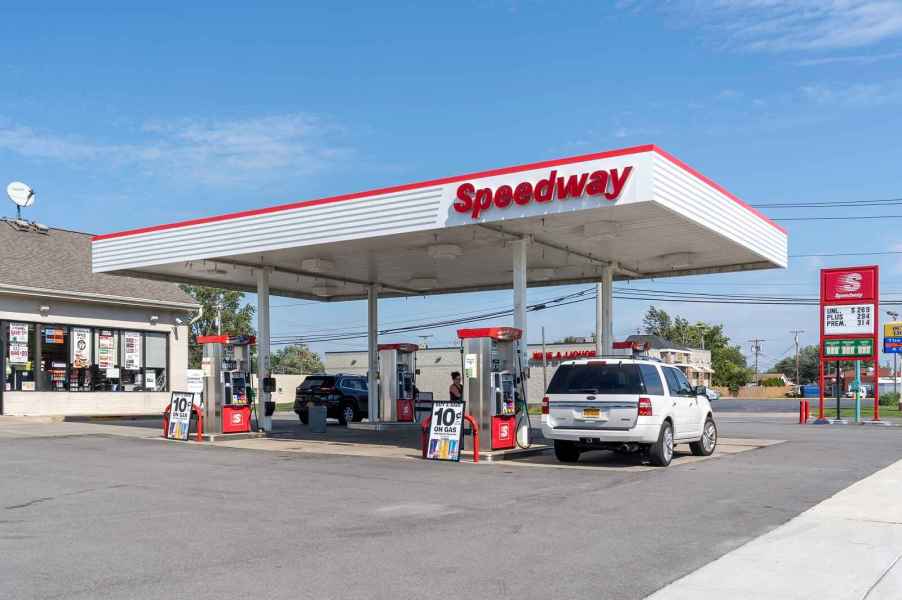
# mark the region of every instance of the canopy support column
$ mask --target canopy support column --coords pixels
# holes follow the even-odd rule
[[[613,265],[603,267],[602,282],[598,285],[596,305],[596,344],[600,346],[599,355],[609,355],[613,353],[613,344],[614,340],[613,329],[613,277],[615,269]]]
[[[380,421],[379,409],[378,378],[378,289],[374,283],[368,286],[368,418],[371,423]]]
[[[513,317],[514,321],[513,326],[521,330],[523,334],[520,345],[520,363],[525,370],[528,366],[527,341],[526,293],[527,289],[527,257],[528,239],[522,239],[511,242],[513,249],[513,289],[514,295],[513,302],[514,310]]]
[[[259,389],[257,411],[258,427],[269,433],[272,429],[272,418],[266,416],[265,404],[271,400],[271,393],[263,391],[263,379],[270,377],[271,364],[270,317],[270,288],[269,281],[270,269],[265,267],[256,270],[257,278],[257,327],[258,331],[257,340],[257,363],[258,391]]]
[[[604,312],[603,308],[605,304],[604,295],[604,286],[602,282],[596,282],[596,301],[595,305],[596,313],[595,339],[596,349],[596,355],[601,356],[605,354],[603,323],[604,321]]]

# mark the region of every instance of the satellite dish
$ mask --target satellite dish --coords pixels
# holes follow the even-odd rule
[[[27,184],[18,181],[14,181],[7,186],[7,195],[18,207],[26,207],[31,206],[34,202],[35,197],[34,192]]]

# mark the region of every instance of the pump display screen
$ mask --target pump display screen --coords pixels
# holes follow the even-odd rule
[[[557,371],[548,386],[547,394],[577,394],[581,393],[601,395],[628,394],[639,394],[646,393],[644,385],[637,365],[633,364],[622,365],[618,364],[584,364],[580,365],[562,365]]]

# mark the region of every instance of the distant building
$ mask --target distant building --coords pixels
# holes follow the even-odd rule
[[[663,362],[677,367],[681,369],[693,385],[711,386],[712,382],[713,370],[711,366],[711,354],[709,350],[695,349],[681,345],[656,335],[644,334],[635,334],[628,337],[626,341],[648,344],[648,354],[659,359]]]
[[[593,356],[596,348],[595,343],[555,343],[545,345],[546,359],[543,364],[541,344],[529,344],[528,351],[530,372],[527,393],[530,402],[538,404],[545,392],[545,381],[550,381],[562,361]],[[451,382],[450,375],[453,371],[464,371],[460,346],[421,349],[417,352],[416,361],[417,368],[420,372],[417,376],[417,387],[420,391],[433,393],[435,399],[448,399],[448,389]],[[650,348],[648,354],[681,369],[693,385],[710,385],[712,371],[710,367],[710,352],[680,347],[658,337],[660,348]],[[367,371],[367,351],[349,351],[325,352],[324,366],[327,373],[344,373],[365,375]],[[644,338],[656,336],[630,336],[629,342],[636,338]]]
[[[188,323],[199,306],[174,283],[112,275],[91,273],[91,235],[60,229],[52,229],[21,221],[0,219],[0,248],[4,248],[0,266],[0,372],[4,381],[0,388],[0,415],[87,415],[160,414],[169,400],[169,391],[184,389],[188,355]]]

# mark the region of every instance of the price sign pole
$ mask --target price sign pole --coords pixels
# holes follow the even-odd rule
[[[836,399],[836,420],[841,421],[842,361],[855,361],[856,369],[860,370],[860,361],[873,361],[874,421],[879,421],[879,351],[877,346],[879,339],[879,267],[874,265],[861,267],[821,269],[820,276],[819,406],[817,423],[830,423],[825,417],[825,375],[828,371],[827,362],[835,362],[834,392]],[[860,378],[856,376],[856,420],[860,419]]]

